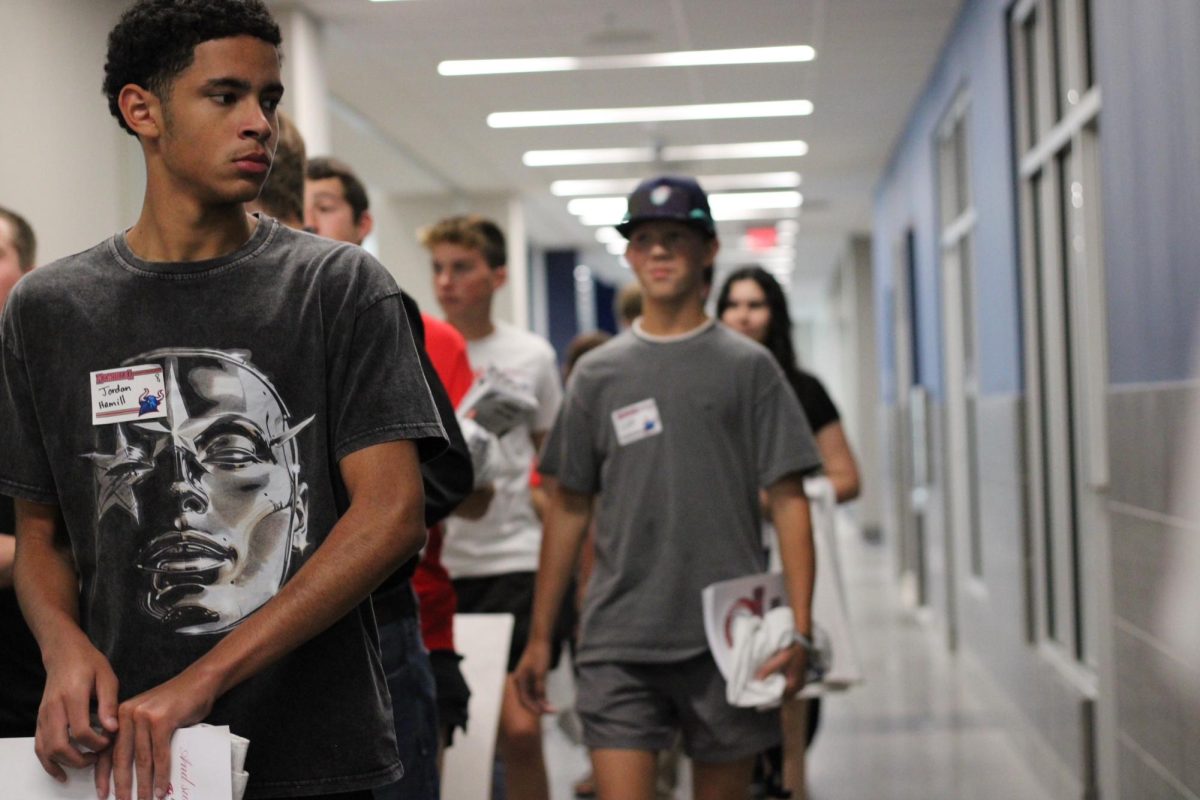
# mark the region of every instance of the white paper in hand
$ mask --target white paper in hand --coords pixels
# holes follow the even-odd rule
[[[478,378],[459,403],[458,416],[472,419],[481,426],[499,437],[521,424],[532,420],[538,409],[538,401],[530,388],[521,385],[504,373],[491,367],[485,374]]]
[[[232,738],[228,727],[212,726],[198,726],[177,730],[172,740],[172,758],[169,800],[234,800],[232,770]],[[0,739],[0,773],[4,782],[4,796],[32,800],[96,800],[92,768],[68,771],[68,783],[60,784],[46,774],[34,753],[34,740],[30,738]]]
[[[782,575],[777,573],[762,573],[715,583],[702,590],[701,596],[706,637],[714,659],[723,676],[728,680],[734,672],[733,625],[736,617],[746,614],[761,618],[771,609],[788,605]]]

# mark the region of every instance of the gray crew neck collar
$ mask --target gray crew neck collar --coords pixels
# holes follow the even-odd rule
[[[242,262],[258,254],[275,236],[279,225],[273,218],[255,213],[259,222],[254,231],[245,243],[233,251],[215,258],[189,262],[147,261],[134,254],[127,242],[127,230],[115,234],[110,241],[110,247],[123,268],[135,273],[155,277],[174,279],[186,279],[208,277],[235,267]]]
[[[684,333],[669,335],[656,335],[648,333],[642,327],[642,317],[638,317],[631,325],[631,329],[634,335],[644,341],[656,344],[667,344],[683,342],[697,337],[713,328],[716,323],[715,318],[708,318],[705,322],[693,329]]]

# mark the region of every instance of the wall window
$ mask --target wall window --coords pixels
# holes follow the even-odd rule
[[[1027,545],[1033,562],[1028,588],[1031,638],[1056,644],[1078,661],[1094,662],[1084,614],[1088,592],[1086,570],[1089,542],[1079,520],[1087,442],[1080,405],[1085,402],[1087,347],[1079,312],[1098,264],[1097,238],[1098,167],[1096,157],[1100,95],[1092,77],[1090,0],[1018,0],[1011,11],[1010,48],[1014,102],[1023,294],[1029,525]]]
[[[966,542],[969,573],[978,579],[983,577],[983,547],[978,498],[979,489],[977,411],[979,394],[974,249],[976,213],[973,203],[969,164],[968,94],[964,90],[955,99],[938,128],[936,145],[939,180],[943,314],[946,354],[948,453],[950,484],[950,515],[952,533],[961,532],[957,540]]]

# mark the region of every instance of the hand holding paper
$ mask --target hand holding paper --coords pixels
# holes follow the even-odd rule
[[[119,800],[131,800],[136,796],[141,800],[151,796],[162,798],[166,796],[171,780],[172,755],[171,751],[172,737],[177,729],[200,722],[210,713],[216,691],[200,678],[194,669],[189,668],[172,679],[122,703],[118,710],[119,726],[113,747],[100,753],[96,765],[96,788],[102,794],[111,790]],[[137,785],[152,787],[152,793],[134,794],[135,776]]]
[[[248,776],[243,769],[248,741],[230,733],[228,727],[201,725],[177,730],[171,741],[170,770],[164,800],[242,800]],[[95,800],[97,793],[90,768],[67,769],[63,783],[51,779],[39,765],[33,753],[34,739],[0,739],[0,775],[4,776],[4,797],[14,797],[23,800]],[[111,799],[117,797],[110,789],[105,796]],[[131,789],[136,792],[136,780]]]
[[[520,386],[502,372],[493,368],[477,379],[460,402],[458,410],[459,417],[472,419],[481,426],[499,437],[533,417],[538,407],[537,398],[527,389]]]
[[[44,650],[47,680],[40,711],[34,751],[45,772],[56,780],[66,781],[65,766],[78,769],[95,764],[97,757],[94,753],[108,750],[117,727],[117,701],[118,681],[107,660],[78,629],[64,628],[57,641],[48,643]],[[101,727],[93,729],[90,710],[95,699]]]

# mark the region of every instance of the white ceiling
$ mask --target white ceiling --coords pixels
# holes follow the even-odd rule
[[[478,0],[412,0],[378,3],[367,0],[302,0],[300,4],[323,23],[327,79],[334,102],[334,141],[341,129],[354,128],[367,153],[340,153],[365,172],[376,189],[404,196],[519,192],[525,204],[529,239],[542,246],[598,247],[592,233],[566,212],[566,200],[549,194],[551,180],[570,178],[641,177],[666,171],[699,174],[795,170],[801,172],[804,207],[798,218],[797,276],[825,269],[847,234],[868,230],[872,189],[962,0]],[[817,58],[809,63],[616,70],[461,77],[439,77],[436,64],[447,59],[602,55],[803,44],[816,48]],[[815,112],[809,117],[508,129],[489,129],[484,118],[492,111],[712,103],[803,98],[813,101]],[[801,138],[811,147],[804,157],[682,163],[530,168],[520,162],[525,150],[764,141]],[[729,258],[738,259],[731,247],[747,223],[726,223],[720,232]]]

